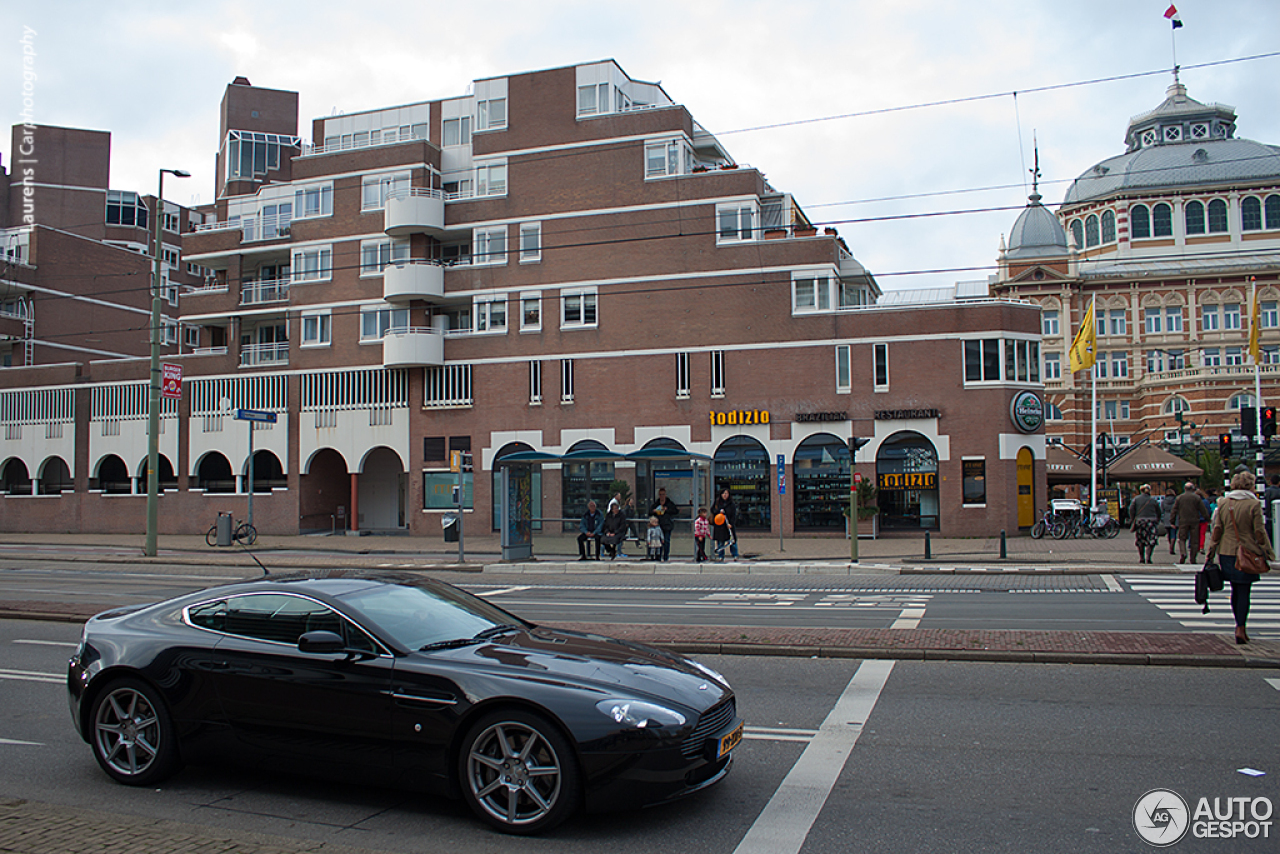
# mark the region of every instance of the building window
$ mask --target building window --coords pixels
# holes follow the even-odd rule
[[[1171,237],[1173,234],[1172,221],[1172,206],[1166,203],[1159,203],[1153,206],[1153,236],[1158,237]]]
[[[1237,411],[1245,407],[1256,407],[1256,400],[1254,396],[1248,393],[1235,395],[1231,398],[1228,404],[1228,410]]]
[[[1082,222],[1077,219],[1070,222],[1070,227],[1074,244],[1077,249],[1084,249],[1084,228]]]
[[[1223,329],[1228,330],[1238,330],[1242,328],[1241,304],[1237,303],[1230,303],[1222,305],[1223,325]]]
[[[1219,328],[1219,307],[1216,305],[1204,305],[1202,308],[1202,321],[1201,328],[1203,332],[1217,331]]]
[[[1135,239],[1149,238],[1151,234],[1150,211],[1145,205],[1135,205],[1130,210],[1130,228],[1131,236]]]
[[[1162,310],[1159,308],[1146,308],[1144,311],[1144,332],[1149,335],[1162,333]]]
[[[362,211],[368,211],[381,209],[385,207],[387,199],[391,197],[407,194],[409,188],[410,176],[408,172],[366,176],[362,178]]]
[[[1108,334],[1115,336],[1123,336],[1127,334],[1127,328],[1126,311],[1122,309],[1120,310],[1109,310],[1109,317]]]
[[[593,289],[566,291],[561,294],[561,328],[584,328],[597,326],[597,292]]]
[[[610,86],[607,82],[582,86],[578,86],[578,97],[577,112],[579,116],[600,114],[610,112]]]
[[[306,314],[302,316],[302,337],[301,346],[310,347],[329,346],[331,342],[331,316],[328,312],[321,314]]]
[[[473,248],[472,265],[504,265],[507,261],[507,226],[498,226],[487,228],[478,228],[473,231]]]
[[[1059,312],[1056,310],[1042,310],[1042,335],[1047,336],[1055,336],[1060,334],[1060,323]]]
[[[451,147],[471,144],[471,120],[470,115],[458,118],[444,119],[442,123],[442,137],[443,147]]]
[[[300,218],[332,215],[333,193],[332,184],[324,184],[296,188],[294,196],[293,214],[294,218]]]
[[[1228,218],[1227,205],[1225,201],[1221,199],[1215,199],[1210,201],[1208,208],[1208,229],[1210,233],[1226,233],[1228,230]]]
[[[1186,368],[1186,355],[1184,350],[1173,350],[1171,351],[1165,351],[1167,366],[1168,370],[1172,371],[1177,370],[1182,370]]]
[[[1129,364],[1127,352],[1116,351],[1111,354],[1112,373],[1112,378],[1117,379],[1123,379],[1129,377]]]
[[[691,391],[691,377],[690,354],[686,352],[676,353],[676,398],[689,398]]]
[[[180,324],[176,321],[165,318],[162,321],[162,340],[165,345],[177,345],[180,335]]]
[[[226,144],[227,180],[250,180],[256,177],[265,177],[268,171],[280,170],[282,148],[299,148],[300,140],[296,137],[237,130],[233,130],[228,133]]]
[[[506,299],[504,295],[499,297],[476,297],[474,304],[475,332],[498,332],[505,333],[507,328],[507,322]]]
[[[1280,346],[1265,346],[1261,348],[1261,364],[1280,364]]]
[[[1186,234],[1191,235],[1204,234],[1206,229],[1204,205],[1198,201],[1191,201],[1186,203],[1184,210],[1185,228]]]
[[[361,310],[361,341],[372,341],[381,340],[390,330],[404,330],[408,328],[408,308],[397,308],[383,307],[381,308],[365,308]]]
[[[1221,367],[1221,356],[1219,348],[1207,348],[1202,350],[1202,367]]]
[[[1268,230],[1280,229],[1280,195],[1271,195],[1266,198],[1264,211],[1265,227]]]
[[[835,349],[836,377],[836,393],[851,393],[852,382],[851,349],[851,345],[837,345]]]
[[[469,406],[473,404],[472,375],[472,367],[469,363],[429,367],[424,368],[424,407]]]
[[[541,296],[537,293],[526,293],[521,295],[521,332],[541,331]]]
[[[831,305],[830,283],[827,277],[798,277],[793,279],[793,313],[799,313],[821,311],[830,311]]]
[[[489,130],[505,128],[507,124],[507,107],[505,98],[489,98],[491,99],[477,101],[476,126],[477,130]]]
[[[292,256],[291,275],[291,282],[318,281],[330,279],[332,266],[331,261],[332,253],[329,247],[322,248],[311,248],[295,251]]]
[[[873,369],[874,389],[878,391],[888,390],[889,383],[888,344],[873,344]],[[998,369],[998,357],[997,359],[997,371]]]
[[[1107,379],[1109,375],[1109,366],[1106,353],[1098,353],[1093,368],[1093,375],[1094,379]]]
[[[1190,404],[1183,398],[1175,396],[1166,401],[1162,408],[1162,414],[1171,415],[1181,412],[1187,412],[1191,411]]]
[[[1269,302],[1264,301],[1260,303],[1260,308],[1261,328],[1276,328],[1280,323],[1280,312],[1278,312],[1278,303],[1273,301]]]
[[[1099,245],[1099,221],[1096,215],[1090,214],[1085,221],[1085,236],[1086,246],[1091,248]]]
[[[1062,376],[1061,361],[1061,354],[1057,353],[1046,353],[1044,356],[1044,366],[1043,364],[1044,378],[1046,381],[1055,380],[1060,380]]]
[[[1045,409],[1045,415],[1046,421],[1061,421],[1065,419],[1061,408],[1054,404],[1046,402]]]
[[[692,152],[683,140],[668,140],[663,142],[648,143],[645,147],[645,178],[652,178],[685,174],[692,159]]]
[[[408,260],[410,245],[408,239],[384,239],[361,241],[361,276],[380,275],[387,266],[403,262]]]
[[[865,288],[853,282],[837,281],[837,285],[839,296],[839,308],[843,309],[848,308],[853,308],[865,304]]]
[[[1227,347],[1225,350],[1224,364],[1228,366],[1238,366],[1243,365],[1244,361],[1242,348],[1238,347]]]
[[[1241,202],[1241,223],[1242,231],[1253,231],[1262,229],[1262,203],[1259,198],[1251,196],[1244,198]]]
[[[985,506],[986,502],[985,475],[985,458],[962,458],[962,496],[963,504],[967,506]]]
[[[507,191],[507,165],[503,163],[492,163],[476,166],[476,196],[484,196],[505,195]]]
[[[560,361],[561,367],[561,403],[572,403],[574,400],[574,361],[570,359],[565,359]]]
[[[114,191],[108,190],[107,194],[106,211],[106,223],[116,225],[136,226],[142,228],[146,228],[148,224],[148,209],[137,194],[132,192]]]
[[[963,342],[965,373],[965,382],[992,382],[1001,380],[1000,339],[982,339],[980,340],[967,340]],[[877,385],[881,384],[877,376]]]
[[[520,246],[520,263],[530,263],[540,261],[541,255],[541,223],[522,223],[519,228]]]
[[[1167,307],[1165,311],[1166,331],[1170,333],[1181,333],[1183,330],[1183,311],[1181,306]]]
[[[1098,416],[1099,420],[1113,421],[1120,420],[1130,420],[1130,401],[1126,400],[1098,401]]]
[[[530,404],[540,404],[542,401],[542,360],[531,360],[529,363],[529,400]]]
[[[197,326],[183,325],[183,335],[184,345],[193,349],[200,347],[200,327]]]
[[[1116,225],[1115,214],[1111,209],[1103,212],[1101,219],[1101,239],[1103,244],[1116,242]]]
[[[711,397],[723,397],[726,393],[725,352],[720,350],[710,352],[711,382]]]
[[[1147,373],[1159,373],[1165,371],[1164,351],[1157,349],[1147,350],[1146,367]]]
[[[753,239],[755,235],[756,208],[754,203],[737,204],[717,205],[717,243],[744,241]]]

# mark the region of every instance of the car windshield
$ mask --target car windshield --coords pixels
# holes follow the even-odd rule
[[[376,584],[346,592],[341,598],[366,616],[398,644],[411,650],[469,640],[499,627],[527,628],[527,624],[485,601],[455,588],[440,586],[413,586],[398,584]]]

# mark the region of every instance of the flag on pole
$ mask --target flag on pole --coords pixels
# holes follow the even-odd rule
[[[1081,325],[1074,339],[1069,352],[1070,369],[1073,373],[1082,370],[1092,368],[1095,362],[1096,340],[1095,315],[1095,300],[1091,300],[1089,308],[1082,320]]]
[[[1258,296],[1255,282],[1253,291],[1248,344],[1248,351],[1255,365],[1261,364],[1260,333],[1260,317]]]
[[[1170,20],[1173,29],[1184,27],[1175,5],[1171,4],[1165,12],[1164,17]]]

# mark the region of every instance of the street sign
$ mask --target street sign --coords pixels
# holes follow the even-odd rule
[[[248,421],[260,423],[277,423],[277,414],[273,412],[256,410],[238,409],[235,415],[236,420]]]
[[[161,395],[165,398],[182,398],[183,369],[182,365],[168,364],[162,364],[162,371]]]
[[[785,495],[786,491],[785,458],[784,454],[777,454],[777,461],[778,483],[778,495]]]

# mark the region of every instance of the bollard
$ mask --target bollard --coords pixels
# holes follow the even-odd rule
[[[931,544],[929,531],[925,531],[925,538],[924,557],[926,560],[931,559]]]
[[[1007,544],[1006,531],[1002,529],[1000,536],[1000,559],[1007,559]]]

